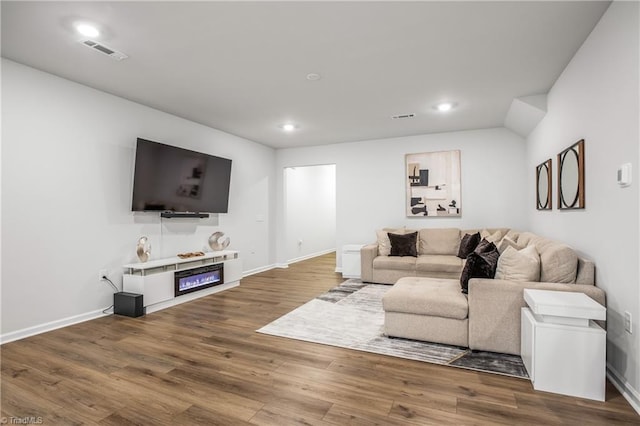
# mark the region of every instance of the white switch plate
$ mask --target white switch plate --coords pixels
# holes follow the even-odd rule
[[[625,163],[620,166],[617,171],[617,183],[622,187],[626,187],[631,185],[632,179],[632,163]]]

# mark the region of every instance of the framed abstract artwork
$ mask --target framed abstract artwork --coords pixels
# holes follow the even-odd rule
[[[459,150],[409,154],[405,155],[406,211],[407,217],[461,217],[461,156]]]

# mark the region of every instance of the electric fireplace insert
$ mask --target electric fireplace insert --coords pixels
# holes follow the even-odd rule
[[[175,296],[178,296],[222,284],[224,283],[223,272],[223,268],[224,264],[220,263],[182,271],[175,272],[174,276],[175,284]]]

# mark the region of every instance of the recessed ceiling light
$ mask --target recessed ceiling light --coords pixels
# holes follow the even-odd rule
[[[294,124],[290,123],[286,123],[280,126],[283,130],[287,132],[291,132],[293,131],[298,127]]]
[[[455,106],[453,103],[449,102],[444,102],[436,105],[435,108],[436,109],[441,112],[446,112],[451,110]]]
[[[319,74],[315,73],[309,73],[308,75],[307,73],[306,79],[312,81],[316,81],[321,79],[321,77]]]
[[[85,36],[95,38],[93,37],[97,37],[101,34],[100,33],[97,28],[91,25],[82,23],[84,24],[80,24],[76,25],[76,30],[81,34]]]

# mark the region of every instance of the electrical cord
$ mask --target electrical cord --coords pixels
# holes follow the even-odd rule
[[[104,276],[103,274],[102,279],[106,281],[113,287],[116,292],[120,292],[120,291],[114,283],[105,275]],[[103,314],[107,314],[110,309],[114,308],[114,307],[113,303],[112,305],[102,311]]]
[[[106,281],[114,288],[116,292],[120,292],[122,290],[119,290],[116,286],[107,276],[103,276],[102,279]]]

